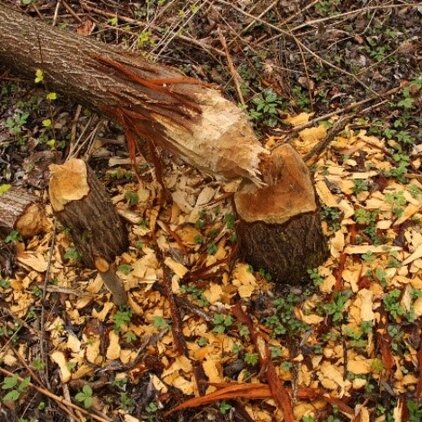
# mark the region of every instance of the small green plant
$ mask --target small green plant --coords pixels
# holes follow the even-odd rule
[[[282,356],[282,351],[280,347],[272,346],[270,346],[271,357],[274,359]]]
[[[16,113],[14,117],[8,117],[5,122],[4,124],[7,129],[8,129],[10,134],[15,136],[21,134],[23,128],[25,124],[26,124],[29,117],[29,113],[25,112],[21,113],[18,113],[17,115]]]
[[[294,105],[298,107],[298,109],[303,110],[308,110],[310,105],[310,100],[305,90],[302,86],[297,85],[292,88],[292,93]]]
[[[152,414],[156,413],[157,412],[159,408],[157,403],[155,402],[150,402],[145,408],[146,412]]]
[[[131,398],[127,392],[121,392],[119,396],[119,400],[122,408],[127,412],[132,412],[135,406],[134,400],[132,397]]]
[[[234,229],[235,225],[235,220],[236,222],[235,215],[231,213],[227,213],[229,214],[225,214],[224,218],[224,222],[225,222],[227,228],[231,230]]]
[[[245,337],[249,336],[249,327],[248,329],[247,325],[238,323],[238,330],[239,334],[241,337]]]
[[[38,371],[42,371],[44,369],[45,365],[44,362],[39,358],[37,358],[32,361],[32,366],[34,370]]]
[[[5,377],[2,383],[2,390],[8,391],[2,399],[3,402],[18,401],[21,396],[27,389],[30,383],[30,377],[27,377],[21,380],[15,375],[6,377]]]
[[[23,240],[19,232],[15,230],[13,230],[5,237],[4,242],[7,243],[15,242]]]
[[[378,267],[375,270],[374,274],[376,279],[378,280],[382,287],[386,287],[387,285],[387,280],[386,278],[387,274],[382,268]]]
[[[318,269],[319,268],[315,268],[313,269],[308,269],[307,272],[311,280],[316,287],[320,286],[324,281],[324,278],[319,274]]]
[[[132,310],[126,306],[122,306],[115,314],[113,318],[114,326],[114,330],[117,334],[118,333],[122,330],[123,326],[127,326],[131,321],[132,315]]]
[[[231,315],[227,315],[223,314],[219,313],[221,314],[215,314],[213,319],[214,329],[213,327],[213,332],[220,334],[224,333],[225,331],[233,325],[233,319]]]
[[[202,290],[196,286],[192,285],[185,285],[181,286],[181,292],[187,294],[191,295],[194,300],[195,300],[196,304],[202,307],[208,306],[209,304],[208,300],[206,298]]]
[[[244,360],[247,365],[252,366],[256,365],[258,362],[258,354],[256,353],[245,353]]]
[[[273,280],[272,279],[272,274],[271,276],[270,272],[263,268],[260,268],[258,271],[259,274],[265,279],[269,281]]]
[[[67,260],[75,262],[79,262],[81,258],[80,254],[79,253],[75,247],[71,247],[69,248],[68,248],[64,255],[64,258]]]
[[[408,400],[407,402],[407,406],[409,413],[409,422],[418,422],[422,420],[422,408],[421,404],[416,401],[412,400]]]
[[[365,338],[364,333],[360,330],[355,330],[351,328],[347,327],[345,327],[343,332],[344,334],[348,339],[351,346],[355,348],[362,348],[366,347],[367,343],[367,341]]]
[[[391,205],[393,214],[397,217],[399,217],[403,214],[404,210],[403,207],[406,205],[407,201],[404,196],[404,192],[400,191],[401,192],[386,193],[384,196],[385,202]]]
[[[384,369],[384,365],[381,359],[376,358],[374,359],[373,359],[371,364],[371,368],[375,373],[380,374],[381,374]]]
[[[407,313],[403,306],[400,304],[399,300],[402,292],[398,289],[394,289],[385,295],[383,299],[384,306],[387,312],[395,319],[406,315]]]
[[[194,241],[196,244],[200,244],[204,243],[205,240],[203,236],[199,234],[194,237]]]
[[[139,202],[139,196],[137,192],[133,192],[129,191],[124,194],[124,197],[130,207],[137,205]]]
[[[392,168],[383,172],[386,177],[393,177],[398,181],[402,183],[407,183],[407,171],[410,164],[410,157],[402,151],[392,154],[391,158],[393,162],[392,164]]]
[[[328,16],[335,12],[336,11],[336,7],[340,4],[340,0],[320,0],[315,6],[316,11],[321,15],[324,16]]]
[[[353,182],[354,184],[353,189],[353,193],[356,195],[369,189],[369,183],[367,180],[363,179],[354,179]]]
[[[88,409],[92,406],[93,402],[93,392],[92,388],[88,385],[84,385],[81,391],[80,391],[76,394],[75,399],[79,402],[83,403],[84,407]]]
[[[131,343],[135,341],[137,338],[136,334],[131,331],[128,331],[124,334],[124,338],[127,343]]]
[[[272,89],[268,89],[263,91],[260,95],[256,96],[252,101],[254,107],[249,110],[249,115],[252,120],[257,121],[262,121],[266,126],[271,127],[275,127],[279,121],[277,109],[281,107],[282,102],[277,95]]]
[[[146,30],[141,32],[138,36],[137,41],[137,47],[140,49],[151,46],[154,46],[155,42],[152,37],[152,35],[153,35],[151,30]]]
[[[334,294],[332,301],[328,303],[323,305],[323,308],[327,316],[332,316],[333,322],[342,322],[344,318],[344,308],[351,294],[351,291],[345,291],[343,292],[338,292]]]
[[[323,218],[327,223],[330,229],[334,231],[336,231],[340,229],[340,223],[342,216],[342,214],[340,210],[336,208],[332,207],[322,207],[321,214]]]
[[[218,406],[220,411],[223,415],[226,415],[232,409],[232,405],[225,401],[221,401]]]
[[[296,304],[303,299],[300,295],[296,295],[290,292],[286,297],[279,297],[273,301],[274,310],[274,314],[264,319],[264,324],[272,330],[272,335],[276,337],[286,334],[293,336],[299,335],[304,332],[309,328],[308,324],[296,318],[294,309]]]
[[[0,278],[0,288],[5,289],[11,288],[10,287],[10,280],[6,279]]]
[[[208,244],[207,248],[207,252],[209,255],[213,255],[217,252],[218,248],[218,247],[215,243],[211,242],[213,243]]]
[[[129,275],[133,268],[130,264],[122,264],[118,266],[118,271],[124,274],[125,275]]]
[[[205,346],[209,343],[207,339],[204,337],[200,337],[196,342],[200,347],[204,347]]]
[[[170,328],[170,326],[169,324],[163,317],[159,316],[154,316],[153,319],[153,326],[159,330],[166,330]]]

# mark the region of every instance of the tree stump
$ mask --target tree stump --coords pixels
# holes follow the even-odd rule
[[[98,180],[93,172],[82,159],[72,159],[61,165],[50,164],[51,177],[49,188],[50,200],[55,214],[58,219],[69,231],[76,248],[80,254],[82,263],[89,268],[96,268],[102,276],[104,282],[113,294],[113,301],[118,305],[127,303],[126,294],[121,282],[114,273],[113,264],[116,257],[128,249],[128,234],[126,228],[114,208],[103,186]]]
[[[298,284],[307,277],[307,270],[320,265],[328,256],[327,242],[322,232],[319,212],[314,190],[308,169],[297,152],[290,145],[286,144],[276,150],[268,157],[263,158],[261,162],[262,166],[261,170],[267,186],[259,187],[248,181],[244,182],[234,197],[235,207],[239,217],[239,221],[236,229],[239,242],[239,249],[244,258],[257,269],[264,269],[274,276],[276,283]]]
[[[0,232],[6,235],[15,230],[19,232],[23,237],[32,237],[44,231],[47,227],[48,223],[44,206],[40,202],[39,197],[20,188],[12,188],[0,196]]]

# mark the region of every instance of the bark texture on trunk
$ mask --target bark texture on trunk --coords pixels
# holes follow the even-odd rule
[[[257,140],[244,114],[232,103],[223,98],[220,92],[195,79],[187,77],[175,69],[151,63],[134,54],[117,49],[89,38],[57,29],[8,8],[0,3],[0,62],[18,72],[34,79],[36,69],[42,69],[45,76],[45,83],[49,90],[55,90],[75,99],[88,107],[99,111],[121,124],[126,133],[132,158],[136,150],[136,138],[140,136],[171,151],[207,173],[229,177],[241,176],[259,182],[259,154],[266,152]]]
[[[127,250],[129,244],[127,230],[112,204],[103,186],[98,180],[93,172],[82,159],[71,159],[62,165],[50,164],[51,178],[49,188],[50,200],[55,214],[58,219],[70,232],[74,244],[81,256],[82,263],[87,267],[97,269],[107,287],[113,295],[113,302],[117,305],[127,305],[127,296],[122,282],[116,274],[114,266],[115,258]]]
[[[328,250],[321,227],[319,212],[313,212],[297,215],[282,225],[270,224],[259,221],[250,224],[240,219],[237,230],[240,246],[240,250],[244,258],[257,270],[262,268],[270,273],[275,281],[280,284],[299,284],[307,278],[307,270],[317,267],[328,257]]]
[[[116,212],[103,186],[95,176],[93,172],[82,160],[72,159],[61,165],[50,165],[51,175],[49,190],[50,199],[55,215],[64,227],[69,229],[73,241],[81,256],[82,263],[89,268],[97,268],[96,260],[100,258],[109,263],[113,263],[116,257],[128,249],[128,233],[120,218]]]
[[[240,244],[239,249],[242,256],[257,269],[263,269],[270,272],[277,283],[297,284],[307,279],[307,270],[314,268],[321,264],[328,256],[327,242],[322,232],[318,206],[314,190],[308,169],[299,155],[291,146],[286,144],[276,150],[266,159],[262,161],[262,171],[268,186],[260,188],[249,182],[244,183],[235,195],[235,205],[239,218],[237,226],[237,233]]]

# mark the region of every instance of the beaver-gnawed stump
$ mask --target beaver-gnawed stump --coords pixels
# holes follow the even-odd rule
[[[236,229],[238,238],[241,257],[251,264],[256,270],[263,269],[267,271],[272,275],[275,282],[281,284],[298,284],[307,278],[307,271],[322,264],[328,256],[327,240],[322,232],[319,209],[309,171],[299,154],[290,145],[286,144],[273,151],[271,155],[264,156],[261,161],[261,170],[266,186],[260,187],[248,181],[244,181],[234,198],[235,206],[239,219]]]

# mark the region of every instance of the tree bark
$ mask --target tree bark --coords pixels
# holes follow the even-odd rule
[[[239,219],[237,226],[237,234],[240,244],[239,249],[244,258],[257,269],[263,269],[269,272],[277,283],[297,284],[303,282],[307,276],[307,270],[318,266],[328,257],[328,250],[325,237],[322,232],[318,206],[313,186],[308,169],[297,152],[290,145],[286,144],[277,149],[266,159],[261,164],[267,187],[257,187],[249,182],[245,182],[235,194],[234,200]]]
[[[34,80],[36,70],[41,69],[44,74],[45,84],[48,89],[58,91],[88,107],[104,114],[121,124],[125,131],[133,158],[136,148],[135,143],[138,136],[173,152],[192,165],[210,174],[231,177],[246,177],[259,183],[259,154],[266,152],[257,140],[244,114],[233,104],[223,98],[220,92],[195,79],[186,77],[177,70],[148,62],[139,56],[120,50],[86,37],[56,29],[4,6],[0,2],[0,62],[18,72]]]
[[[113,266],[116,257],[126,251],[129,244],[127,231],[109,199],[103,186],[96,178],[93,172],[82,160],[72,159],[61,165],[50,164],[51,177],[49,189],[50,200],[55,214],[58,219],[69,231],[76,248],[81,256],[82,263],[87,267],[97,269],[102,277],[104,282],[113,295],[113,301],[118,305],[127,304],[126,293],[120,280],[115,273]]]

